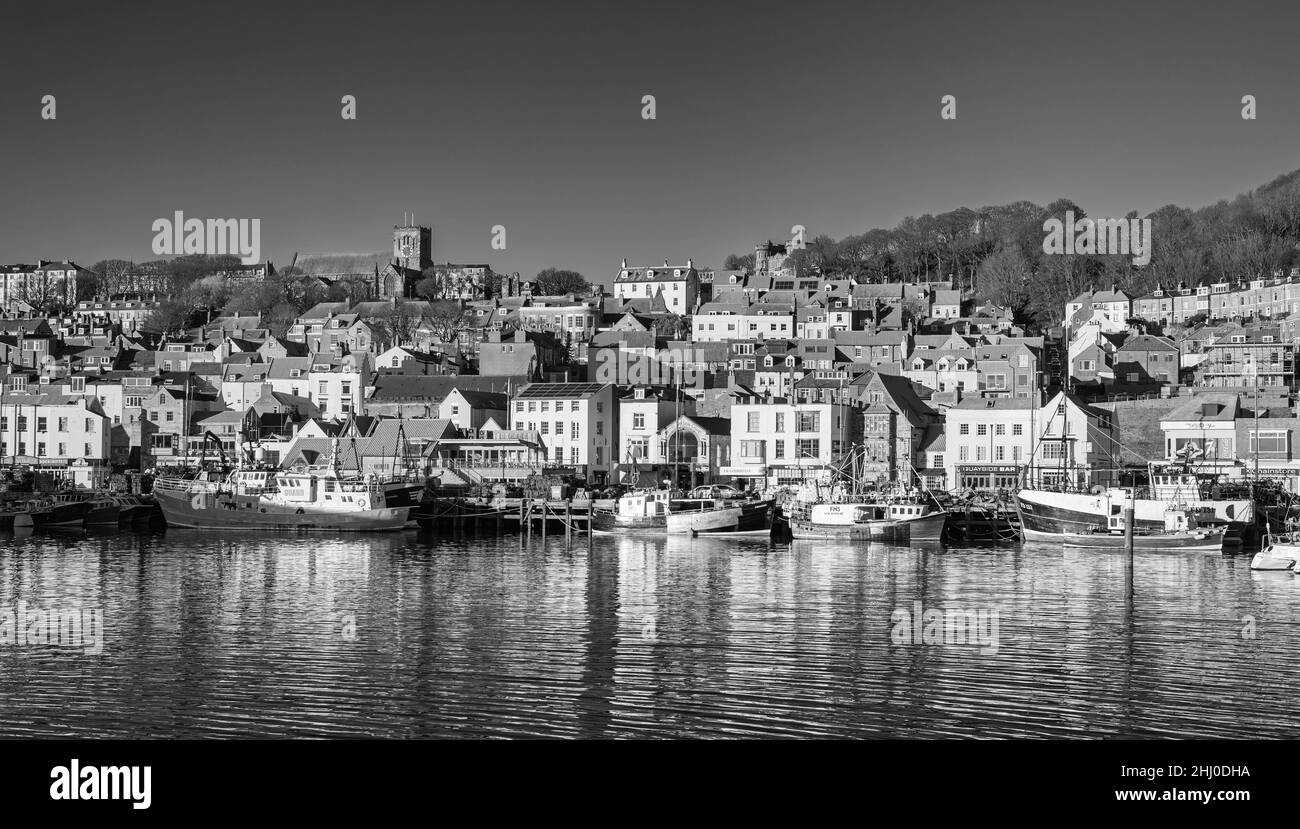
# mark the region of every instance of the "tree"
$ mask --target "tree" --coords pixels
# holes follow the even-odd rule
[[[128,288],[131,273],[135,267],[134,263],[126,260],[116,259],[106,259],[95,263],[89,270],[94,274],[92,292],[94,299],[106,300],[114,295],[122,293]]]
[[[442,343],[456,342],[458,332],[461,327],[464,311],[460,304],[454,301],[446,300],[438,300],[430,303],[430,311],[424,316],[424,320],[430,327],[437,342]]]
[[[535,279],[536,287],[535,293],[545,296],[558,296],[571,293],[581,296],[588,294],[591,287],[585,277],[575,271],[546,268],[537,274]]]
[[[726,257],[723,264],[723,270],[740,270],[752,273],[756,266],[756,258],[754,253],[738,255],[733,254]]]
[[[426,268],[425,275],[420,281],[416,283],[414,290],[417,296],[431,301],[442,298],[443,288],[442,281],[436,273],[431,273]]]
[[[981,295],[997,304],[1010,308],[1015,317],[1021,317],[1029,306],[1032,294],[1030,265],[1018,246],[1014,244],[1002,243],[995,252],[983,260],[978,269],[977,284]]]
[[[151,312],[141,327],[144,331],[159,334],[173,334],[182,332],[193,326],[197,321],[197,309],[186,301],[178,297],[172,297],[162,301],[159,307]]]

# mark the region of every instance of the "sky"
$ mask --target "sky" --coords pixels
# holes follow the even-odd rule
[[[1027,199],[1042,204],[1069,197],[1092,216],[1118,216],[1171,204],[1198,207],[1239,194],[1300,166],[1300,52],[1293,43],[1300,6],[1294,3],[970,2],[821,3],[713,2],[197,3],[177,0],[165,3],[19,4],[5,12],[5,45],[0,56],[0,261],[152,259],[153,221],[161,217],[260,218],[262,255],[283,267],[297,253],[386,251],[405,212],[433,228],[435,260],[480,263],[529,277],[545,267],[569,268],[607,284],[625,257],[634,265],[686,261],[714,265],[767,239],[784,240],[796,224],[837,239],[919,215]],[[55,95],[57,119],[41,119],[41,97]],[[956,120],[939,118],[944,95],[956,96]],[[1245,94],[1257,98],[1258,119],[1240,118]],[[357,119],[340,118],[345,93],[357,98]],[[642,96],[655,96],[656,119],[642,119]],[[505,226],[505,251],[491,248],[495,225]]]

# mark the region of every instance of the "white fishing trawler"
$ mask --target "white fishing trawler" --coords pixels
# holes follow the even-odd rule
[[[855,447],[848,454],[838,470],[842,482],[828,487],[813,485],[802,487],[786,508],[791,535],[796,539],[842,539],[905,538],[911,540],[938,540],[942,538],[948,515],[929,492],[896,483],[878,491],[863,484],[865,476],[859,469],[859,462],[865,467],[866,460],[864,447]]]
[[[336,440],[330,466],[281,470],[237,467],[228,472],[201,472],[197,477],[163,476],[155,480],[153,492],[169,526],[194,529],[255,529],[366,532],[400,530],[408,519],[409,507],[388,507],[382,482],[373,475],[344,477],[338,473]]]

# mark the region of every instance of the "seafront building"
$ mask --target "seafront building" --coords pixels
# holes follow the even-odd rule
[[[193,330],[158,332],[148,322],[164,303],[165,273],[140,266],[119,280],[137,293],[102,297],[75,295],[80,266],[67,262],[0,266],[0,438],[5,467],[34,468],[92,485],[124,470],[149,470],[219,451],[285,464],[320,462],[330,441],[345,440],[359,469],[392,469],[394,452],[408,454],[450,488],[518,484],[534,476],[589,486],[725,483],[760,489],[831,482],[849,473],[868,485],[1004,491],[1027,479],[1049,485],[1110,483],[1124,467],[1196,457],[1228,479],[1265,471],[1296,489],[1300,471],[1292,397],[1297,388],[1294,314],[1300,311],[1300,274],[1157,288],[1139,296],[1110,285],[1069,300],[1060,330],[1026,333],[1010,313],[948,279],[880,284],[824,276],[795,267],[803,238],[758,244],[752,266],[720,270],[683,255],[659,265],[621,263],[602,288],[556,296],[486,265],[436,265],[431,227],[395,226],[392,252],[372,255],[303,255],[294,268],[332,296],[285,322],[268,314],[215,315]],[[223,275],[244,288],[276,274],[267,262]]]

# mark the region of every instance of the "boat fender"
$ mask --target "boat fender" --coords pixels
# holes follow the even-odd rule
[[[304,514],[304,510],[300,507],[301,508],[296,509],[295,514],[301,515]],[[262,512],[265,512],[264,508]]]

